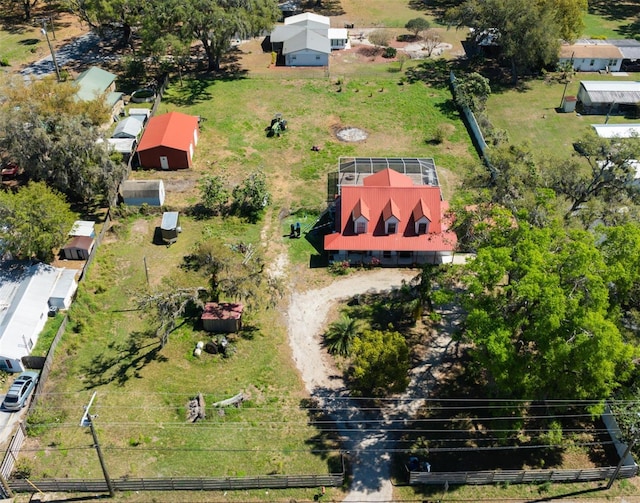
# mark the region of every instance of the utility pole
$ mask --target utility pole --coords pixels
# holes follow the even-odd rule
[[[108,474],[107,470],[93,422],[93,417],[90,413],[91,406],[96,396],[96,392],[94,392],[90,400],[89,404],[85,407],[85,411],[80,422],[80,426],[85,427],[89,427],[93,438],[93,441],[103,473],[107,486],[110,497],[115,497],[115,491],[111,480]]]
[[[629,442],[624,453],[620,458],[620,460],[613,473],[606,487],[607,490],[610,489],[618,475],[622,467],[623,462],[630,452],[634,445],[638,439],[638,433],[634,428],[633,432],[633,436]]]
[[[46,38],[51,53],[54,66],[58,82],[61,82],[61,76],[54,50],[50,40],[48,34],[47,30],[43,27],[41,30],[41,32]]]

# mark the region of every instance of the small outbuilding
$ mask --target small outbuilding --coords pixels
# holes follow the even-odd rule
[[[201,317],[204,330],[211,332],[233,333],[241,330],[242,322],[242,317],[244,306],[239,303],[222,303],[210,302],[205,304],[203,313]]]
[[[137,116],[130,116],[118,122],[113,134],[112,133],[112,138],[129,139],[136,139],[142,131],[143,127],[143,121]]]
[[[69,236],[84,236],[88,237],[95,238],[95,222],[91,221],[78,220],[74,222],[74,223],[70,232],[69,231]]]
[[[179,212],[164,212],[163,214],[161,226],[161,234],[163,242],[169,244],[173,243],[177,240],[178,236],[182,229],[179,224]]]
[[[77,289],[78,285],[76,281],[76,275],[77,271],[72,269],[63,269],[61,272],[57,282],[48,300],[48,306],[51,308],[55,308],[60,310],[69,308],[71,304],[74,295]]]
[[[144,204],[151,206],[163,206],[165,199],[165,188],[162,180],[125,180],[120,186],[120,191],[124,204],[132,206],[140,206]]]
[[[640,124],[593,124],[591,125],[599,137],[604,138],[629,138],[640,137]]]
[[[150,116],[151,110],[146,108],[129,108],[128,113],[129,117],[133,117],[141,121],[143,125],[147,122]]]
[[[582,113],[596,114],[619,113],[630,107],[635,107],[637,103],[640,103],[640,82],[632,81],[581,81],[577,97],[582,106]]]
[[[95,242],[92,237],[84,236],[74,236],[61,250],[62,258],[70,260],[87,260],[92,252]]]
[[[176,112],[171,112],[166,114],[152,117],[149,121],[137,148],[137,151],[140,167],[168,170],[186,169],[192,167],[192,161],[199,136],[199,117]]]

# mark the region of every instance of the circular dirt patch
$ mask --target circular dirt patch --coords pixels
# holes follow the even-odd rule
[[[356,142],[366,140],[369,134],[363,130],[359,128],[353,127],[346,127],[338,130],[336,133],[337,138],[342,141],[349,142]]]

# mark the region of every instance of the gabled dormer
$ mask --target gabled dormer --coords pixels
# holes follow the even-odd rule
[[[398,206],[391,197],[386,204],[383,210],[383,217],[385,228],[385,234],[396,234],[398,231],[398,225],[400,222],[400,211]]]
[[[352,212],[352,218],[354,225],[354,230],[356,234],[362,234],[367,233],[369,220],[370,220],[370,212],[369,208],[364,201],[360,198],[357,202]]]
[[[413,211],[414,224],[415,228],[415,233],[419,235],[421,234],[425,234],[429,232],[429,226],[432,220],[430,209],[422,198],[420,198]]]

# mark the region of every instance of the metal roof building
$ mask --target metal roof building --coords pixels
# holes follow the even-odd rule
[[[640,137],[640,124],[592,124],[592,126],[600,138],[625,138]]]
[[[119,138],[136,139],[142,130],[143,126],[142,116],[130,116],[120,121],[119,121],[112,135],[112,138]]]
[[[58,296],[69,296],[56,289],[64,270],[40,263],[33,265],[29,263],[11,262],[2,265],[2,275],[0,281],[0,369],[10,372],[19,372],[24,370],[21,360],[23,356],[28,356],[35,345],[47,319],[49,308],[48,302],[53,292]],[[70,290],[75,286],[66,279],[62,281]]]
[[[640,102],[640,82],[632,81],[581,81],[577,97],[582,106],[585,113],[607,113],[608,110],[614,112],[618,109],[619,105],[634,105]]]

